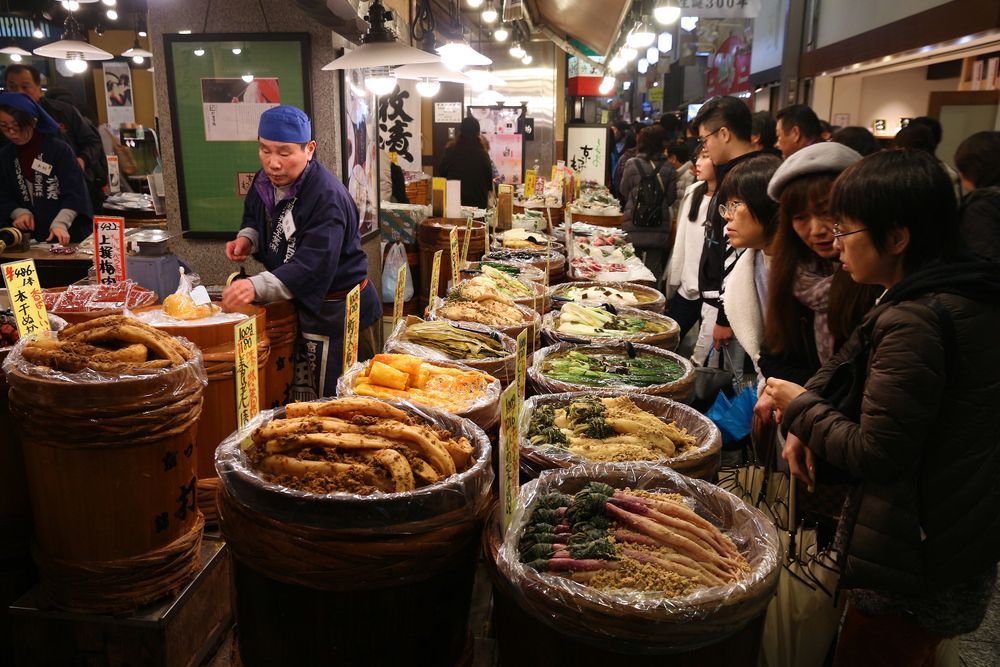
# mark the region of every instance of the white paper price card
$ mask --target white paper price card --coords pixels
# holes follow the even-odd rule
[[[101,284],[117,284],[126,280],[126,257],[124,236],[125,222],[123,217],[111,217],[95,216],[93,220],[95,250],[94,257],[97,281]]]

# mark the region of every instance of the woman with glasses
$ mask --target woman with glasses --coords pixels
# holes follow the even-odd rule
[[[82,241],[91,233],[92,208],[83,173],[78,164],[72,148],[60,138],[58,124],[35,102],[23,93],[1,93],[0,98],[0,130],[10,142],[0,150],[0,226],[11,222],[19,229],[30,232],[36,241],[53,241],[62,244]]]
[[[957,204],[950,178],[933,156],[922,152],[893,150],[874,154],[848,167],[835,181],[830,202],[835,241],[845,271],[857,282],[880,286],[885,292],[844,346],[803,387],[770,377],[765,390],[781,413],[787,437],[783,453],[792,474],[812,489],[836,472],[853,480],[834,539],[841,567],[840,589],[848,589],[848,608],[836,651],[834,665],[931,665],[940,640],[972,631],[983,621],[994,587],[1000,551],[1000,448],[996,445],[1000,426],[1000,348],[993,343],[1000,328],[1000,265],[958,258]]]

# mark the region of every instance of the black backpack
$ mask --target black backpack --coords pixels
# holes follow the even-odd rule
[[[642,165],[645,161],[640,159],[637,164],[642,177],[636,189],[635,200],[632,217],[632,224],[637,227],[658,227],[664,223],[663,208],[665,189],[660,172],[663,162],[656,164],[650,161],[653,171],[643,174]]]

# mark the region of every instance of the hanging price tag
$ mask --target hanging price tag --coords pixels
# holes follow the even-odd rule
[[[405,264],[400,266],[397,272],[397,280],[394,303],[393,318],[393,327],[395,327],[402,318],[405,298],[405,280],[407,267]]]
[[[47,332],[51,330],[44,303],[42,289],[39,283],[36,268],[33,260],[26,260],[2,265],[2,272],[20,337],[33,333]]]
[[[433,306],[435,300],[439,295],[440,269],[443,252],[442,250],[437,250],[433,257],[432,268],[429,289],[428,313]]]
[[[95,246],[94,259],[97,282],[101,284],[115,284],[126,281],[126,257],[124,236],[125,222],[123,217],[109,217],[95,216],[93,220],[94,230],[93,236]]]
[[[236,357],[235,376],[237,422],[238,428],[243,428],[259,411],[259,392],[258,359],[256,325],[256,317],[251,317],[246,320],[234,326],[234,333]]]
[[[347,295],[345,304],[346,314],[344,336],[343,363],[342,374],[357,362],[358,354],[360,307],[360,285],[356,285]]]
[[[468,255],[473,226],[473,217],[468,217],[462,244],[461,259],[461,264],[464,268],[468,260]]]
[[[501,430],[499,459],[501,468],[500,483],[500,500],[502,504],[502,515],[504,530],[508,527],[512,516],[517,505],[519,490],[519,427],[518,423],[520,408],[520,403],[516,383],[511,383],[503,393],[501,397]]]
[[[516,341],[517,345],[516,350],[517,354],[516,359],[515,376],[519,397],[522,403],[525,399],[526,373],[527,344],[528,330],[526,329],[517,335]]]
[[[533,196],[535,192],[537,177],[537,173],[535,169],[528,169],[525,173],[525,185],[524,194],[525,198],[529,198]]]
[[[451,281],[452,286],[457,285],[459,277],[459,263],[460,259],[459,252],[458,231],[458,227],[452,227],[449,236],[451,264]]]

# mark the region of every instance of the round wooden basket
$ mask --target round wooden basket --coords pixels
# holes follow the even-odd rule
[[[557,226],[563,222],[564,218],[564,208],[560,206],[554,206],[552,207],[528,207],[528,210],[541,211],[544,220],[548,223],[550,219],[552,227]],[[524,214],[526,207],[513,204],[513,214]]]
[[[614,215],[601,215],[577,213],[568,210],[567,215],[572,223],[583,223],[603,227],[620,229],[623,224],[623,214],[621,213]]]
[[[539,348],[540,340],[540,329],[541,317],[537,311],[528,306],[517,305],[517,308],[527,317],[523,322],[509,326],[494,326],[493,328],[516,341],[518,335],[523,331],[527,330],[528,353],[529,357]],[[440,298],[434,306],[429,314],[428,319],[435,320],[447,320],[437,313],[444,303]],[[462,321],[449,320],[459,324],[466,324]]]
[[[545,279],[545,275],[544,266],[541,270],[530,264],[516,262],[499,261],[495,263],[516,268],[519,272],[516,277],[525,281],[544,283]],[[466,268],[468,272],[463,275],[471,275],[480,269],[480,261],[466,263]]]
[[[467,218],[427,218],[418,224],[417,234],[420,256],[419,274],[421,298],[426,299],[429,292],[434,255],[439,250],[443,251],[439,275],[438,294],[432,296],[445,296],[448,284],[452,280],[450,254],[450,234],[452,229],[457,229],[459,251],[463,247],[467,222]],[[485,222],[473,221],[471,235],[469,241],[468,259],[477,260],[485,253]]]
[[[578,282],[568,282],[551,288],[550,293],[551,297],[564,297],[570,289],[607,288],[630,292],[640,299],[647,299],[631,307],[640,310],[645,310],[660,314],[664,313],[666,305],[666,299],[662,292],[650,287],[636,283],[620,282],[611,282],[582,281]],[[576,302],[582,305],[602,305],[605,301],[589,301],[585,300]],[[562,302],[556,299],[555,307],[561,307]]]
[[[565,280],[567,268],[566,257],[561,253],[552,250],[550,257],[545,251],[519,251],[501,250],[499,251],[492,251],[484,256],[483,260],[494,261],[508,261],[506,252],[525,252],[529,257],[526,262],[534,267],[543,271],[543,276],[547,266],[550,271],[549,284],[558,284]]]
[[[626,341],[659,347],[666,350],[675,350],[679,342],[679,325],[672,319],[666,316],[646,310],[624,307],[620,307],[616,309],[619,315],[623,317],[641,317],[647,320],[651,320],[668,327],[665,331],[653,334],[636,334],[617,336],[583,336],[563,333],[558,331],[556,321],[560,311],[553,311],[545,315],[542,324],[542,331],[543,341],[549,345],[561,342],[571,342],[588,344],[595,343]]]

